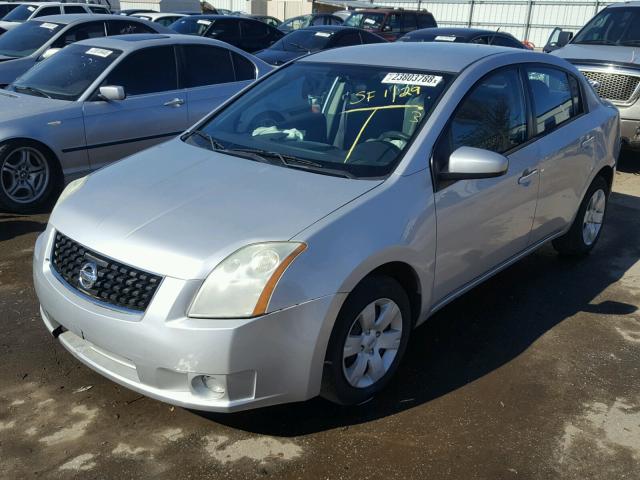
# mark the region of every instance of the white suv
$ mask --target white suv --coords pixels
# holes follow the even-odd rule
[[[34,2],[30,3],[25,3],[15,8],[0,20],[0,34],[25,22],[34,18],[53,15],[68,14],[89,14],[94,13],[103,14],[107,14],[111,13],[108,7],[102,5],[79,3],[41,2]]]

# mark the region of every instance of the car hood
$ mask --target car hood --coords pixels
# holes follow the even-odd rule
[[[88,248],[124,263],[161,275],[185,279],[202,279],[223,259],[241,247],[255,242],[288,240],[313,223],[380,184],[382,180],[356,180],[318,174],[266,164],[214,152],[186,144],[176,139],[137,154],[90,175],[85,185],[55,208],[50,220],[53,227]]]
[[[272,65],[281,65],[289,61],[297,58],[305,54],[307,52],[295,52],[280,50],[271,49],[267,49],[255,54],[255,56],[268,63]]]
[[[582,62],[589,63],[600,63],[607,64],[611,63],[640,64],[640,48],[632,47],[605,45],[570,44],[562,48],[554,51],[550,55],[555,55],[577,64]]]
[[[4,124],[13,125],[16,120],[33,117],[37,115],[55,113],[56,117],[52,120],[63,120],[68,117],[60,116],[61,113],[66,111],[70,112],[72,116],[77,116],[79,105],[77,102],[73,102],[51,99],[18,93],[5,90],[0,90],[0,127]]]

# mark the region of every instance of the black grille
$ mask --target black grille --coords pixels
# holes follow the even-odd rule
[[[161,277],[123,264],[110,259],[88,249],[57,231],[52,253],[52,264],[55,271],[69,284],[83,293],[100,301],[119,307],[135,310],[144,311],[149,304],[162,279]],[[97,280],[93,283],[85,281],[85,287],[80,282],[80,272],[83,267],[91,263],[95,265],[97,276]],[[94,265],[88,265],[89,269]]]

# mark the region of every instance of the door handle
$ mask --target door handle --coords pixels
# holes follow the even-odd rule
[[[164,103],[164,106],[178,107],[183,105],[186,102],[182,99],[178,98],[175,98],[171,100]]]
[[[589,136],[585,139],[582,141],[581,145],[584,149],[585,148],[592,144],[595,138],[592,134],[591,136]]]
[[[538,171],[537,169],[526,169],[518,180],[518,184],[528,186],[530,183],[530,179],[535,175],[537,175]]]

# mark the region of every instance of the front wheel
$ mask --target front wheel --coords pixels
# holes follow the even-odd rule
[[[599,239],[601,234],[607,207],[609,192],[609,187],[607,182],[602,176],[598,176],[594,180],[587,191],[572,225],[569,231],[564,235],[552,241],[552,245],[561,255],[576,256],[585,255],[591,251]]]
[[[13,141],[0,145],[0,209],[6,210],[17,213],[30,213],[44,206],[49,200],[55,189],[55,172],[53,160],[49,154],[39,144],[26,141]]]
[[[349,405],[359,404],[369,399],[387,384],[396,371],[406,348],[412,326],[410,302],[402,286],[395,279],[385,276],[371,276],[359,284],[348,297],[339,314],[332,332],[325,360],[321,396],[338,404]]]

